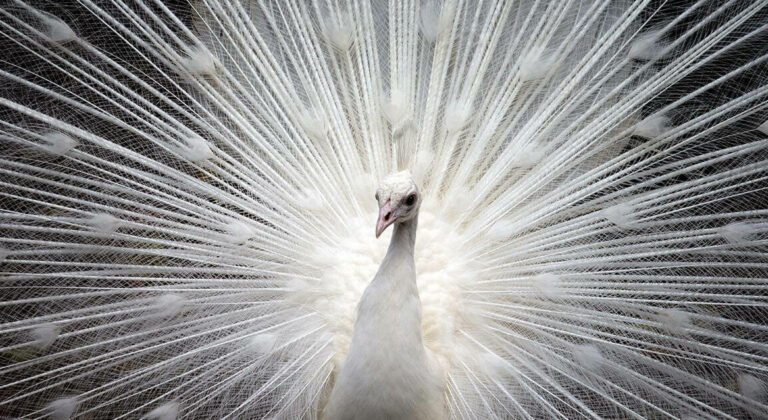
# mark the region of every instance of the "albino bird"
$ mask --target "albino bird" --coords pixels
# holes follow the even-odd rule
[[[739,419],[765,417],[768,403],[768,0],[561,0],[185,0],[80,0],[71,3],[11,0],[0,8],[0,417],[35,419],[345,419],[350,418],[541,419],[622,418]]]
[[[386,178],[375,195],[380,209],[375,231],[377,238],[389,225],[395,225],[387,253],[370,285],[366,288],[359,303],[351,345],[332,392],[325,414],[328,419],[438,419],[445,418],[443,397],[444,381],[440,368],[423,343],[421,305],[417,286],[414,256],[419,207],[421,203],[420,194],[409,172],[401,172]]]

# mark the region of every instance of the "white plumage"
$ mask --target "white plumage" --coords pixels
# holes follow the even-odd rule
[[[460,0],[347,1],[81,0],[70,6],[18,0],[0,6],[0,306],[0,416],[31,418],[444,418],[759,418],[768,410],[767,239],[768,1],[548,1]],[[376,186],[381,209],[397,204],[418,188],[418,235],[414,212],[376,241]]]
[[[420,199],[417,188],[408,172],[402,172],[388,177],[376,195],[381,208],[376,233],[377,238],[387,226],[394,224],[392,238],[385,256],[375,276],[364,292],[357,308],[355,325],[349,350],[337,377],[327,406],[324,413],[326,418],[343,420],[362,419],[441,419],[446,417],[443,398],[446,371],[423,342],[421,301],[417,287],[414,255]]]

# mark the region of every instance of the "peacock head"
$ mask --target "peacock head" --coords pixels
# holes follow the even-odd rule
[[[375,196],[379,206],[379,215],[376,227],[376,237],[378,238],[385,229],[394,223],[401,223],[412,219],[418,214],[418,210],[421,202],[421,197],[417,186],[410,172],[406,171],[402,171],[388,176],[383,180],[377,191]]]

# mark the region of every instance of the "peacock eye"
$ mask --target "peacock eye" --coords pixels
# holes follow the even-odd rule
[[[379,193],[377,192],[376,191],[375,196],[376,201],[379,201]]]
[[[406,198],[405,203],[406,205],[410,206],[414,204],[416,200],[416,194],[411,194]]]

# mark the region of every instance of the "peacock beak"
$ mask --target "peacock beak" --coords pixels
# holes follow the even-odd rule
[[[385,229],[394,222],[396,218],[390,201],[387,201],[380,209],[375,233],[377,239]]]

